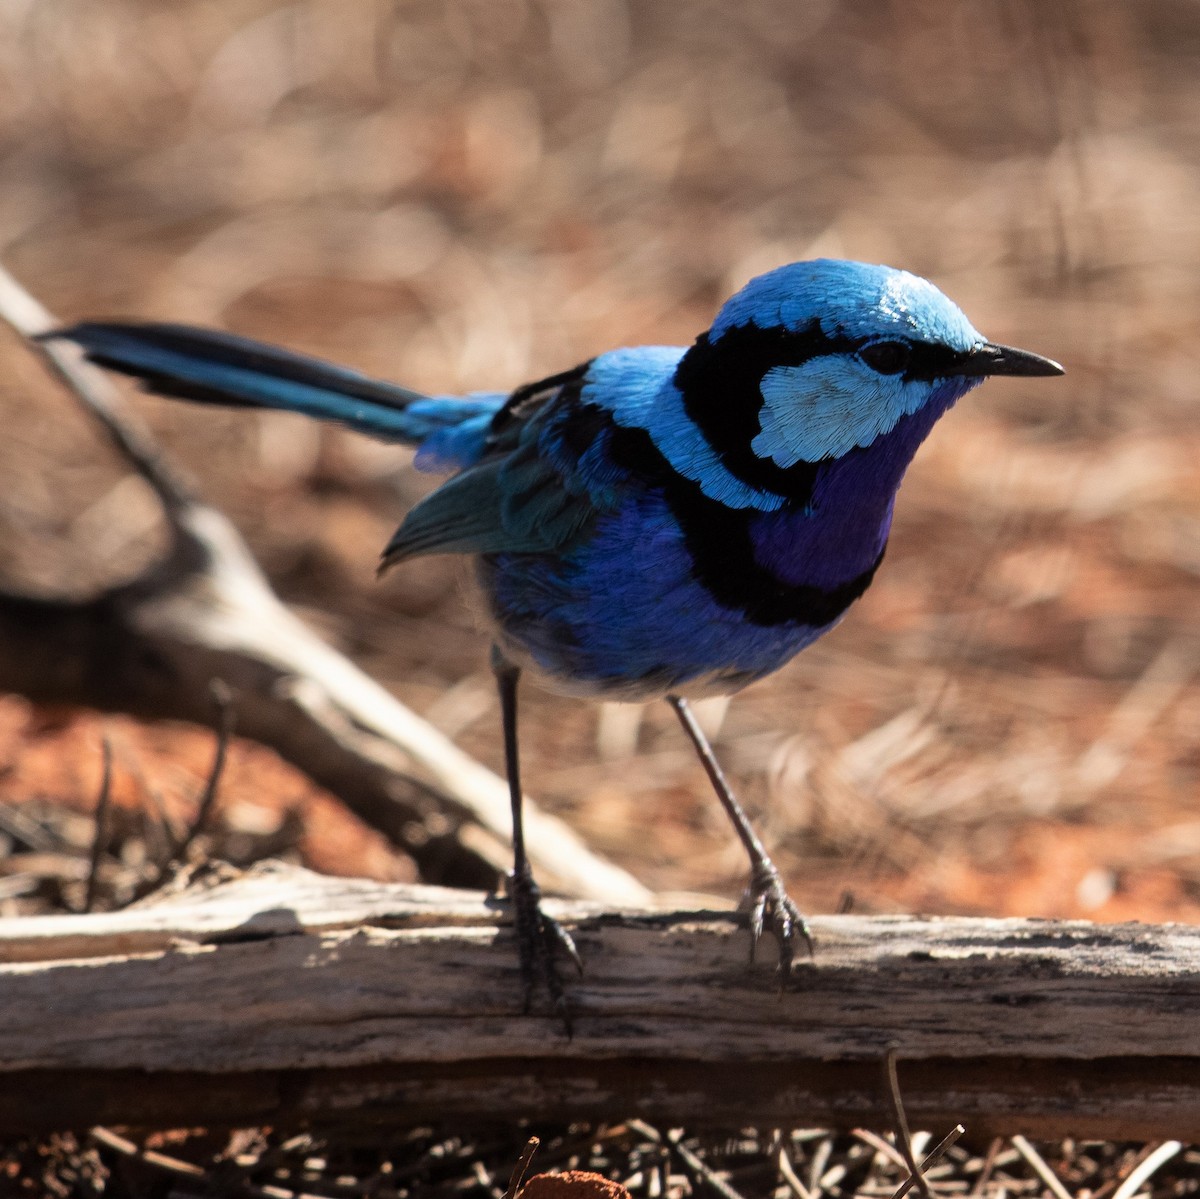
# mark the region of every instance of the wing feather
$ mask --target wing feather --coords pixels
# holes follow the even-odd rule
[[[528,392],[522,402],[523,412],[517,416],[509,408],[484,460],[454,476],[410,511],[383,553],[380,571],[414,556],[436,553],[541,553],[559,551],[585,530],[601,509],[611,503],[612,483],[607,479],[603,495],[590,486],[579,460],[591,444],[566,446],[562,430],[570,425],[578,436],[578,372],[555,392],[532,408]]]

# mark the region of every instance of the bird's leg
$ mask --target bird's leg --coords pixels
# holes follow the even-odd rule
[[[786,891],[779,873],[732,791],[706,737],[696,721],[689,705],[681,696],[669,695],[667,699],[693,745],[721,803],[750,858],[751,876],[747,891],[751,937],[751,961],[764,928],[768,927],[779,944],[779,977],[785,982],[790,975],[797,939],[802,938],[810,955],[813,948],[813,941],[805,919]]]
[[[493,646],[491,664],[497,682],[501,704],[506,770],[510,793],[512,816],[513,869],[507,881],[518,945],[523,993],[523,1011],[530,1011],[535,984],[540,980],[550,995],[555,1011],[562,1017],[569,1037],[571,1030],[570,1010],[555,964],[556,951],[562,948],[582,975],[582,964],[572,938],[559,923],[544,913],[540,905],[540,891],[533,877],[526,851],[523,828],[523,794],[520,781],[517,724],[517,693],[520,670]]]

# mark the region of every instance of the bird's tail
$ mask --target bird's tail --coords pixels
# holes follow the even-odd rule
[[[138,378],[147,390],[163,395],[216,405],[289,410],[340,423],[377,438],[421,447],[428,466],[465,466],[481,449],[487,425],[505,398],[496,394],[466,398],[432,397],[310,357],[228,333],[173,324],[121,322],[86,322],[47,334],[44,338],[69,340],[79,345],[91,362]]]

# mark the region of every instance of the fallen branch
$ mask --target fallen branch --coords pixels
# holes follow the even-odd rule
[[[149,433],[126,410],[109,380],[67,345],[54,342],[35,347],[161,501],[173,538],[167,556],[133,581],[81,602],[0,593],[0,688],[52,703],[68,702],[151,717],[213,723],[210,684],[219,678],[236,694],[239,731],[272,748],[341,798],[357,815],[410,849],[426,878],[463,877],[483,887],[509,866],[511,827],[507,786],[315,635],[278,600],[235,528],[219,512],[198,502],[162,458]],[[630,875],[590,851],[568,826],[525,803],[527,849],[545,888],[617,904],[644,902],[650,893]],[[58,323],[0,267],[0,317],[28,341]],[[436,808],[455,825],[447,835],[414,844],[404,830]]]
[[[587,974],[569,986],[576,1034],[567,1041],[556,1018],[519,1013],[521,988],[504,912],[480,894],[326,878],[276,866],[116,914],[0,920],[0,1131],[98,1124],[168,1126],[328,1123],[505,1115],[563,1119],[629,1118],[771,1127],[883,1125],[892,1105],[879,1066],[888,1046],[898,1046],[908,1120],[923,1129],[965,1123],[973,1136],[1035,1128],[1040,1136],[1197,1137],[1200,1124],[1200,929],[1013,920],[834,917],[813,919],[816,957],[798,968],[796,987],[780,995],[769,962],[748,966],[746,932],[731,913],[613,912],[566,900],[549,906],[577,937]]]

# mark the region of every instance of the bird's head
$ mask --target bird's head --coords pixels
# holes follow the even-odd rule
[[[1059,375],[1063,368],[1044,357],[986,341],[956,305],[926,279],[888,267],[838,260],[817,260],[786,265],[752,280],[722,307],[713,324],[680,361],[675,380],[688,414],[733,470],[744,478],[756,459],[761,482],[770,487],[769,476],[805,464],[825,462],[869,446],[906,418],[925,411],[924,429],[964,393],[990,375]]]

